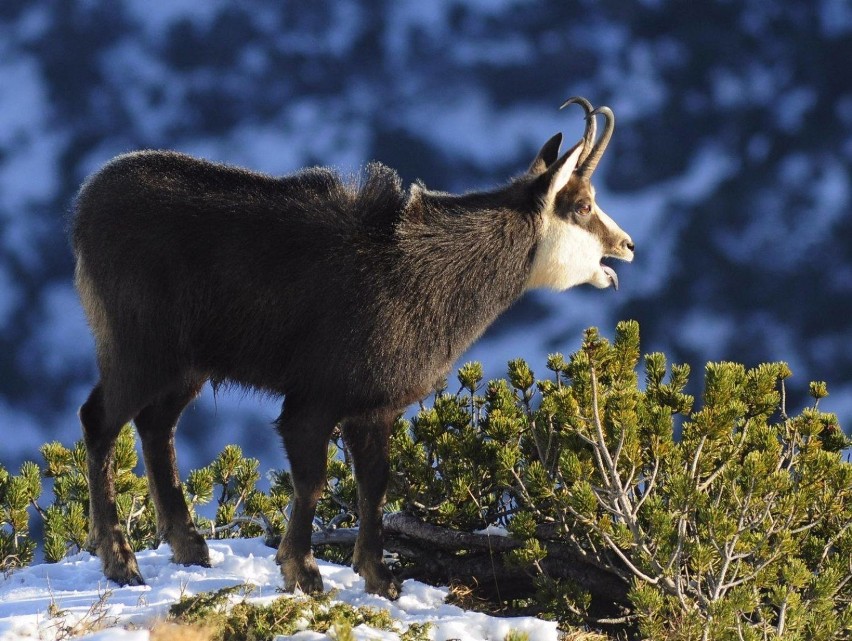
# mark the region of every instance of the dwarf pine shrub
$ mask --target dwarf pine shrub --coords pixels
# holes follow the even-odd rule
[[[484,382],[476,364],[460,368],[458,393],[443,393],[394,433],[392,459],[400,462],[392,491],[398,507],[439,525],[466,530],[501,524],[524,546],[507,554],[537,577],[538,601],[553,615],[567,621],[581,618],[589,602],[581,587],[552,579],[542,567],[549,543],[562,543],[631,584],[629,596],[641,634],[651,639],[842,639],[852,630],[852,467],[839,451],[848,444],[833,415],[820,412],[817,401],[827,393],[823,382],[810,385],[814,404],[793,418],[786,414],[784,385],[791,371],[781,362],[748,369],[736,363],[710,363],[706,369],[702,408],[693,411],[694,399],[684,392],[690,369],[683,365],[668,366],[662,353],[645,356],[643,384],[639,382],[639,331],[636,322],[619,323],[613,344],[589,329],[580,350],[567,359],[557,354],[548,359],[549,378],[538,381],[524,361],[510,362],[507,380]]]
[[[29,535],[29,507],[35,503],[41,493],[41,481],[39,468],[31,462],[25,462],[21,467],[20,472],[16,477],[0,466],[0,573],[6,573],[16,568],[28,565],[32,561],[36,545]]]
[[[430,625],[417,623],[405,626],[395,621],[388,611],[366,606],[356,606],[334,601],[334,591],[315,596],[282,597],[262,605],[250,603],[244,597],[252,592],[251,585],[236,585],[213,592],[183,597],[169,611],[170,620],[181,625],[203,625],[210,632],[210,638],[216,641],[242,641],[246,639],[271,639],[278,635],[292,635],[306,629],[322,633],[329,633],[336,639],[354,639],[353,628],[362,624],[378,630],[396,632],[403,641],[427,641]]]

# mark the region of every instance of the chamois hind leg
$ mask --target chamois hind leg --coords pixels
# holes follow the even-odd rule
[[[389,440],[396,412],[384,412],[371,417],[347,421],[341,426],[345,442],[353,461],[358,497],[359,532],[353,556],[353,567],[365,578],[366,592],[378,594],[393,600],[400,596],[401,585],[382,561],[383,539],[382,513],[389,476]]]
[[[287,528],[276,555],[276,561],[280,564],[286,591],[291,592],[298,588],[307,593],[317,593],[323,590],[322,578],[311,550],[312,525],[316,507],[326,482],[328,442],[337,420],[323,412],[302,407],[295,401],[288,398],[277,425],[283,439],[290,466],[294,489],[293,507]]]
[[[206,543],[194,526],[183,494],[176,462],[174,439],[177,422],[186,405],[197,396],[204,382],[193,381],[181,384],[173,390],[163,394],[145,408],[135,417],[134,422],[142,442],[143,452],[150,492],[155,506],[159,537],[170,544],[173,562],[187,565],[210,566],[209,551]]]
[[[121,585],[140,585],[144,584],[135,556],[125,537],[119,524],[115,500],[113,461],[116,440],[122,426],[132,418],[133,410],[129,408],[121,409],[119,394],[107,394],[103,379],[95,387],[79,411],[87,452],[87,467],[90,505],[89,531],[87,547],[100,558],[105,576]]]

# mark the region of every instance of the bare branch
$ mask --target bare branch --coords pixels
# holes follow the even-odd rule
[[[650,478],[646,487],[641,497],[635,506],[631,516],[635,519],[638,517],[639,510],[650,495],[655,487],[660,464],[659,458],[655,456],[654,463],[654,467]]]

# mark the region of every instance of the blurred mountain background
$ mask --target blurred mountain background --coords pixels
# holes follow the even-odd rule
[[[96,379],[93,345],[72,286],[73,262],[66,235],[67,214],[80,181],[114,155],[137,148],[170,148],[279,175],[312,164],[331,165],[348,174],[374,158],[396,168],[407,183],[420,178],[432,189],[461,191],[492,186],[525,169],[542,143],[558,130],[576,141],[584,129],[580,108],[556,109],[566,97],[578,94],[613,108],[617,131],[596,175],[599,204],[633,236],[638,250],[634,264],[618,264],[621,291],[582,288],[565,293],[537,292],[527,295],[465,357],[482,360],[490,377],[501,375],[509,358],[523,356],[542,375],[547,353],[577,349],[583,328],[594,324],[610,337],[618,319],[633,318],[641,323],[644,351],[666,351],[671,360],[693,366],[693,392],[699,394],[707,360],[787,361],[793,370],[788,406],[801,408],[809,380],[827,380],[831,394],[820,407],[837,413],[846,429],[852,420],[852,185],[852,5],[847,0],[619,1],[419,0],[281,2],[210,0],[2,0],[0,12],[0,464],[14,468],[25,458],[38,459],[37,445],[55,438],[69,444],[81,436],[75,412]],[[267,468],[284,465],[270,423],[277,414],[277,401],[234,391],[216,396],[207,390],[185,417],[179,436],[182,469],[206,464],[227,442],[238,442]]]

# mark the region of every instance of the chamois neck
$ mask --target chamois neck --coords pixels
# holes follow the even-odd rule
[[[534,214],[520,214],[509,187],[502,191],[467,194],[459,196],[416,190],[412,193],[397,231],[397,238],[405,273],[405,288],[413,321],[434,329],[447,328],[444,345],[453,359],[479,336],[494,319],[521,296],[531,267],[539,220]]]

